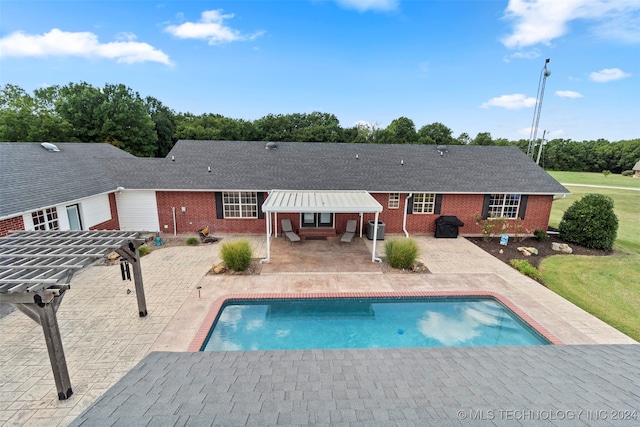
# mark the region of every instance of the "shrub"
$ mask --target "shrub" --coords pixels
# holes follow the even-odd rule
[[[544,231],[539,229],[535,229],[537,230],[534,230],[534,236],[540,241],[544,242],[548,240],[548,234]]]
[[[235,271],[244,271],[249,267],[252,257],[252,250],[248,240],[238,240],[240,241],[224,243],[221,248],[221,256],[227,267]]]
[[[151,252],[151,249],[149,247],[145,246],[140,246],[138,249],[140,257],[147,255]]]
[[[511,259],[510,262],[511,265],[523,274],[533,279],[537,280],[541,278],[541,276],[539,272],[529,261],[520,259]]]
[[[192,246],[198,245],[199,242],[197,238],[193,237],[191,237],[186,240],[186,244]]]
[[[613,201],[610,197],[599,194],[587,194],[581,199],[573,203],[564,214],[559,225],[559,237],[564,240],[570,243],[574,243],[587,248],[602,249],[607,251],[611,250],[617,235],[618,223],[618,219],[614,211],[614,205]]]
[[[413,239],[404,239],[402,240],[391,240],[385,243],[385,253],[388,261],[391,267],[399,269],[408,269],[415,261],[418,255],[418,245]]]
[[[621,173],[622,176],[632,176],[634,175],[634,171],[632,170],[626,170]]]
[[[611,171],[607,170],[603,170],[602,172],[605,178],[607,178],[611,173]]]

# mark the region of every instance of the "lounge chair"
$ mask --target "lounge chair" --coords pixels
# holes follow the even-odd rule
[[[346,243],[351,243],[355,235],[356,230],[357,226],[357,221],[355,220],[348,220],[346,226],[346,231],[341,238],[340,241]]]
[[[291,243],[300,241],[301,240],[299,236],[294,232],[292,228],[291,221],[288,219],[283,219],[281,222],[282,228],[282,232],[283,234]]]

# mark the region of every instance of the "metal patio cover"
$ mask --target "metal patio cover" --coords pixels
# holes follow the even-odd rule
[[[267,245],[267,257],[260,262],[270,262],[270,239],[273,228],[271,213],[275,213],[277,219],[277,213],[302,213],[309,212],[320,213],[324,212],[333,213],[375,213],[375,221],[377,225],[379,214],[383,209],[381,204],[367,191],[326,191],[272,190],[262,205],[262,211],[266,213]],[[377,227],[375,227],[372,252],[372,261],[380,261],[375,255],[377,235]]]
[[[132,264],[139,314],[142,318],[147,315],[138,248],[144,241],[138,232],[116,231],[24,231],[15,233],[0,239],[0,302],[9,303],[42,326],[60,401],[71,396],[72,391],[56,315],[57,310],[66,291],[70,289],[70,282],[74,273],[95,263],[113,252],[117,252],[123,259]]]

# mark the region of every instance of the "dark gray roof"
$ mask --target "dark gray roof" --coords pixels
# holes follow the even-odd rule
[[[221,352],[152,352],[69,425],[74,426],[145,425],[223,425],[228,426],[265,425],[466,426],[494,425],[569,426],[625,426],[638,425],[640,402],[640,345],[568,345],[567,346],[483,347]]]
[[[106,170],[103,165],[110,158],[124,158],[135,159],[135,157],[109,144],[67,143],[55,143],[60,152],[47,151],[38,143],[17,142],[19,143],[0,143],[0,217],[18,214],[31,210],[67,202],[112,190],[117,187],[116,182],[110,171]]]
[[[569,192],[516,147],[451,146],[441,156],[435,146],[327,143],[279,142],[276,149],[265,149],[265,142],[221,141],[182,141],[176,144],[166,159],[117,160],[109,163],[112,170],[124,179],[126,188],[248,190],[290,189],[295,190],[359,190],[390,192],[491,193],[560,194]]]
[[[634,166],[632,170],[636,171],[640,171],[640,159]]]
[[[432,145],[400,145],[279,142],[276,149],[265,149],[265,142],[225,141],[179,141],[165,159],[137,158],[108,144],[56,143],[61,152],[49,152],[36,143],[0,143],[0,218],[115,190],[119,186],[129,189],[174,190],[362,190],[378,192],[491,193],[556,194],[570,193],[516,147],[452,146],[442,155]]]

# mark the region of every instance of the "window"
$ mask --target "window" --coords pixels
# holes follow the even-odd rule
[[[432,214],[434,213],[435,203],[435,194],[431,193],[415,193],[413,196],[413,213]]]
[[[224,217],[227,218],[258,218],[257,192],[224,192],[223,195]]]
[[[400,205],[400,193],[391,193],[389,194],[388,207],[390,209],[398,209]]]
[[[505,217],[511,219],[515,219],[517,218],[520,202],[520,194],[491,194],[489,205],[488,218],[496,218]]]
[[[56,208],[49,208],[44,210],[38,211],[32,213],[32,218],[34,230],[59,230],[57,211]]]

